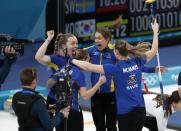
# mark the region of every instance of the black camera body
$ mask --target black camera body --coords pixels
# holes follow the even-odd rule
[[[72,101],[72,88],[70,86],[70,82],[72,81],[66,78],[68,77],[64,76],[59,76],[56,84],[54,88],[55,88],[56,102],[56,106],[57,110],[61,109],[69,105],[71,105]]]
[[[23,56],[24,54],[24,43],[20,43],[8,42],[1,41],[0,44],[0,53],[2,50],[3,54],[5,54],[5,50],[4,50],[6,46],[10,46],[14,49],[16,53],[20,54],[20,56]]]
[[[73,85],[74,81],[72,80],[70,75],[69,72],[71,69],[71,65],[67,65],[69,66],[66,66],[64,71],[62,72],[60,72],[56,73],[57,78],[58,77],[56,85],[54,86],[56,99],[56,109],[57,111],[65,107],[70,106],[71,108],[72,103],[73,95],[72,97],[73,89]]]
[[[17,39],[14,37],[10,35],[6,34],[0,34],[0,53],[2,50],[4,54],[4,50],[6,46],[11,46],[16,52],[17,53],[21,55],[22,57],[24,54],[24,44],[27,43],[32,43],[33,41],[25,39]]]

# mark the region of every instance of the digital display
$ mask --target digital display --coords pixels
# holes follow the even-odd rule
[[[152,34],[151,25],[152,17],[151,17],[148,5],[142,0],[67,0],[65,6],[66,10],[65,19],[66,23],[65,26],[66,32],[72,33],[76,35],[79,39],[79,43],[87,43],[91,41],[91,36],[95,31],[97,27],[110,26],[114,23],[113,22],[117,17],[122,16],[121,26],[119,28],[112,30],[113,38],[118,39],[122,38],[127,40],[132,43],[140,41],[147,41],[152,40]],[[181,36],[181,0],[157,0],[155,4],[156,6],[156,18],[160,25],[160,39],[173,37],[177,37]]]
[[[162,32],[177,31],[181,30],[180,25],[181,27],[181,1],[179,0],[157,0],[156,3],[156,9],[157,15],[156,13],[156,18],[160,25],[160,31]],[[146,4],[141,0],[136,0],[138,1],[133,0],[129,0],[129,9],[130,27],[130,36],[140,35],[141,33],[139,32],[142,32],[142,34],[148,33],[147,31],[151,29],[150,24],[152,19],[149,11],[148,10],[147,4]]]
[[[101,1],[96,1],[96,12],[98,16],[103,16],[101,17],[97,17],[96,20],[96,27],[98,27],[111,26],[113,22],[118,16],[122,16],[122,20],[121,25],[119,28],[112,30],[113,38],[118,39],[116,38],[121,38],[127,36],[128,32],[128,26],[129,18],[127,14],[128,14],[128,4],[127,0],[99,0]]]

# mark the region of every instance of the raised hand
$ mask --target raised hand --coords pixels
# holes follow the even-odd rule
[[[151,23],[152,28],[154,33],[158,33],[159,31],[159,24],[158,24],[156,19],[155,18],[153,23]]]
[[[51,31],[47,31],[47,35],[48,39],[47,37],[48,40],[52,40],[54,36],[55,32],[54,34],[54,30],[49,30]]]
[[[163,73],[167,72],[168,70],[168,68],[163,66],[160,66],[160,72]],[[159,71],[159,67],[156,67],[155,69],[155,73],[158,73]]]

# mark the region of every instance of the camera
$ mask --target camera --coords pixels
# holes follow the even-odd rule
[[[20,54],[20,56],[23,56],[24,54],[24,44],[22,43],[6,42],[0,42],[0,53],[2,51],[3,54],[5,54],[5,50],[4,50],[6,46],[10,46],[14,49],[16,53]]]
[[[4,50],[6,46],[11,46],[16,52],[17,53],[21,55],[22,57],[24,54],[24,44],[27,43],[32,43],[32,42],[31,40],[23,39],[17,39],[14,37],[10,35],[6,34],[0,34],[0,51],[1,53],[1,50],[4,55]]]
[[[72,82],[65,77],[67,76],[59,76],[56,84],[54,88],[55,88],[56,102],[56,110],[59,110],[69,105],[71,105],[72,101],[72,90],[70,86],[70,82]]]
[[[71,65],[69,64],[67,65],[66,65],[64,69],[63,70],[63,71],[55,73],[54,75],[56,75],[58,77],[56,85],[54,86],[56,98],[56,109],[57,111],[65,107],[70,106],[72,105],[72,101],[73,95],[72,96],[73,91],[73,87],[74,88],[78,87],[76,86],[76,82],[72,80],[70,75],[69,73],[71,70]]]

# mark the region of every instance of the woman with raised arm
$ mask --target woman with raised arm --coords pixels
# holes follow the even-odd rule
[[[83,116],[81,108],[79,104],[79,94],[85,99],[89,99],[100,87],[102,84],[106,82],[106,78],[104,76],[100,76],[99,80],[98,81],[94,86],[94,87],[88,90],[86,88],[84,76],[82,72],[78,67],[74,65],[70,65],[69,60],[73,56],[78,58],[80,56],[76,56],[77,44],[77,39],[74,35],[69,33],[65,34],[58,34],[57,38],[56,39],[55,48],[56,52],[54,55],[48,56],[50,55],[45,55],[46,50],[48,45],[52,39],[54,35],[54,31],[48,31],[47,33],[48,37],[47,39],[38,50],[35,57],[37,61],[38,61],[42,64],[51,66],[50,65],[50,63],[52,63],[58,67],[52,69],[59,72],[55,72],[57,73],[62,74],[70,75],[71,79],[72,86],[70,87],[72,90],[72,94],[71,98],[70,103],[69,103],[71,107],[69,116],[67,120],[67,131],[72,131],[72,129],[76,131],[83,131]],[[50,88],[55,84],[58,79],[58,75],[54,75],[53,78],[54,82],[49,85]],[[61,125],[56,127],[56,131],[63,131],[65,126],[64,124]],[[67,65],[69,65],[70,66],[70,70],[66,72],[65,70],[67,70]],[[83,55],[82,51],[80,54],[82,53]]]
[[[134,47],[129,45],[126,41],[122,40],[117,41],[114,48],[114,53],[118,62],[117,64],[113,64],[97,65],[86,62],[73,59],[72,63],[80,67],[85,70],[99,73],[101,74],[110,75],[113,77],[115,85],[116,100],[117,108],[117,114],[119,131],[141,131],[143,126],[146,113],[145,109],[145,105],[141,89],[142,69],[143,68],[145,63],[149,62],[155,55],[158,49],[158,36],[159,26],[156,20],[151,24],[153,31],[153,39],[152,48],[148,51],[144,52],[146,51],[148,47],[144,44],[142,45],[138,45]]]

